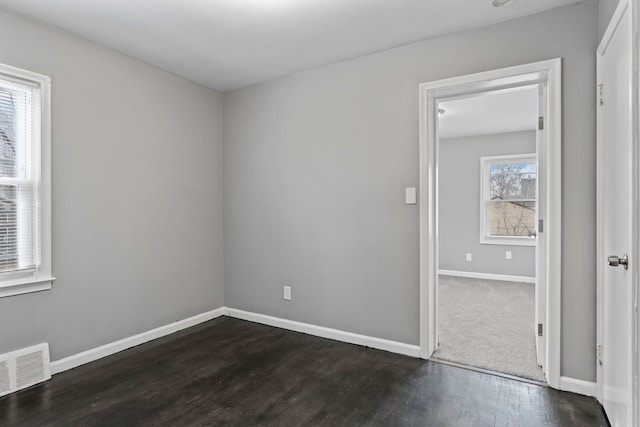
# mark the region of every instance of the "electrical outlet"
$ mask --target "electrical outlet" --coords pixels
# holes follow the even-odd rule
[[[286,300],[291,300],[291,287],[289,286],[284,286],[284,293],[283,298]]]
[[[472,255],[471,253],[467,253],[466,256],[466,261],[472,261]]]
[[[506,251],[505,255],[505,259],[507,260],[511,260],[512,258],[512,251]]]

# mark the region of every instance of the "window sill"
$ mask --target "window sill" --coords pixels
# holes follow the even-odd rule
[[[515,238],[511,239],[507,238],[493,238],[491,239],[485,238],[480,240],[480,244],[500,245],[507,246],[535,246],[538,239],[533,239],[525,238],[521,239]]]
[[[44,278],[28,278],[17,280],[8,281],[4,283],[0,283],[0,298],[35,292],[47,290],[52,288],[53,281],[55,281],[55,277],[46,277]]]

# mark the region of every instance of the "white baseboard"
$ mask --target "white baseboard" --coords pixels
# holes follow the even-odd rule
[[[254,313],[232,308],[225,308],[225,315],[236,318],[294,331],[299,332],[343,342],[360,345],[419,358],[420,352],[419,346],[363,335],[325,327],[284,319],[266,315]]]
[[[418,346],[344,331],[275,317],[226,307],[222,307],[192,317],[163,326],[117,341],[51,362],[51,375],[56,374],[97,360],[144,343],[225,315],[231,317],[321,337],[405,355],[413,357],[420,357],[420,347]],[[596,396],[597,387],[595,383],[567,377],[560,377],[560,390],[572,392],[588,396]]]
[[[597,386],[595,382],[590,382],[573,378],[561,376],[560,379],[560,390],[567,391],[588,396],[596,396],[597,392]]]
[[[535,277],[525,276],[506,275],[498,274],[485,273],[469,272],[446,270],[441,269],[437,271],[439,275],[443,275],[459,277],[493,280],[505,281],[518,282],[531,283],[535,283]]]
[[[51,375],[56,374],[100,359],[130,348],[196,325],[224,315],[263,324],[345,342],[369,347],[419,358],[419,346],[412,345],[333,329],[284,319],[226,307],[222,307],[217,309],[169,324],[129,337],[91,349],[51,362]]]
[[[216,318],[224,315],[224,307],[213,310],[178,321],[129,337],[66,357],[62,359],[51,362],[51,374],[56,374],[76,367],[102,358],[130,348],[176,332]]]

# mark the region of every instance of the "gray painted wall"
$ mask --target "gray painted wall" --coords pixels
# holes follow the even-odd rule
[[[221,94],[128,57],[43,25],[0,11],[0,62],[49,75],[52,79],[53,122],[52,126],[53,272],[57,279],[52,290],[0,299],[0,354],[44,341],[49,342],[54,360],[222,306],[222,173]]]
[[[480,157],[485,156],[492,156],[514,154],[528,154],[536,152],[536,131],[519,132],[446,139],[440,140],[439,149],[439,248],[439,268],[447,270],[535,277],[535,246],[526,246],[480,244]],[[506,260],[504,254],[507,250],[512,252],[512,260]],[[472,253],[472,262],[465,261],[466,253]]]
[[[418,85],[423,82],[563,56],[563,245],[564,269],[562,273],[562,375],[589,381],[595,381],[595,234],[595,170],[595,50],[598,39],[598,4],[593,0],[467,32],[448,35],[377,54],[295,74],[273,81],[225,94],[224,123],[224,176],[225,302],[228,306],[412,344],[419,343],[419,207],[404,205],[404,187],[418,186]],[[293,301],[282,300],[283,284],[292,286]]]
[[[599,33],[600,39],[604,33],[615,10],[618,4],[619,0],[599,0]]]

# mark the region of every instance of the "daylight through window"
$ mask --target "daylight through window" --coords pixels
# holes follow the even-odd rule
[[[36,197],[37,171],[34,164],[32,141],[33,137],[33,106],[34,88],[4,81],[0,83],[0,272],[32,269],[36,267],[37,259],[37,202]]]
[[[49,288],[51,280],[50,245],[50,146],[49,77],[0,64],[0,297]]]
[[[517,240],[535,242],[536,230],[537,211],[536,207],[537,191],[537,164],[535,155],[519,155],[515,156],[482,157],[482,181],[483,185],[482,210],[482,239],[484,243],[502,243],[506,238],[513,243]]]

